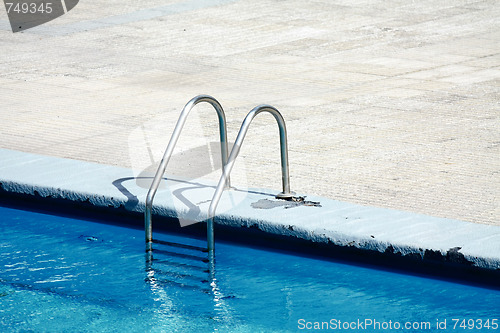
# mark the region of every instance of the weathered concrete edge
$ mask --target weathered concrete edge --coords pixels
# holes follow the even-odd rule
[[[500,227],[478,224],[380,208],[362,206],[309,195],[306,200],[319,202],[321,207],[300,205],[284,208],[283,203],[273,198],[274,191],[259,189],[246,193],[237,205],[228,205],[229,200],[221,200],[221,207],[215,223],[238,228],[256,228],[266,233],[348,248],[370,251],[425,261],[430,260],[483,269],[500,271]],[[133,171],[129,169],[0,149],[0,188],[8,193],[35,195],[91,204],[97,207],[116,208],[122,207],[129,211],[144,212],[146,189],[136,185]],[[170,192],[159,190],[155,200],[155,214],[176,218],[181,217],[186,213],[173,206]],[[251,206],[263,199],[278,207],[266,209],[257,209]],[[233,194],[225,193],[226,199]]]

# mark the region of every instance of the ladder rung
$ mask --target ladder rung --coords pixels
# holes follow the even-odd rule
[[[170,266],[183,268],[196,270],[208,273],[210,271],[206,268],[208,267],[204,267],[188,264],[175,262],[170,260],[158,259],[154,258],[152,262],[159,264],[164,264]]]
[[[197,276],[188,274],[180,273],[171,271],[163,270],[155,268],[154,270],[153,268],[154,273],[162,276],[164,275],[173,277],[181,279],[186,279],[193,280],[198,282],[205,283],[207,282],[207,280]]]
[[[186,284],[180,283],[176,281],[165,279],[158,279],[151,277],[145,279],[146,282],[160,283],[165,284],[171,285],[183,288],[187,288],[193,290],[198,290],[204,293],[210,293],[210,289],[201,287],[199,286]]]
[[[199,251],[203,252],[207,252],[207,248],[205,248],[189,245],[171,242],[161,240],[153,239],[153,243],[169,246],[174,247],[182,248],[186,249]]]
[[[182,258],[192,260],[206,262],[204,263],[208,262],[208,258],[191,255],[174,252],[163,250],[158,250],[156,249],[152,252],[155,253],[162,254],[170,256]]]

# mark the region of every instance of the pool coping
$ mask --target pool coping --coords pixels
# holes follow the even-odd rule
[[[215,221],[216,226],[234,227],[243,232],[254,230],[292,240],[303,240],[324,246],[326,252],[329,247],[353,250],[416,262],[431,262],[500,274],[500,226],[486,225],[389,209],[359,205],[311,195],[297,193],[297,197],[305,197],[304,201],[292,202],[275,199],[278,190],[260,189],[233,189],[223,193]],[[0,191],[4,194],[35,196],[55,199],[102,208],[123,209],[128,212],[143,213],[148,189],[140,182],[136,172],[130,169],[94,163],[33,154],[0,148]],[[192,220],[205,221],[209,201],[214,190],[214,185],[200,180],[167,179],[158,191],[154,201],[153,232],[155,224],[155,217],[159,216],[176,219],[185,224]]]

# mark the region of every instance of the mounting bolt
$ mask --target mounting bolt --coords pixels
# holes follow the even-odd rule
[[[285,192],[281,192],[275,196],[277,199],[290,200],[296,193],[291,191],[286,193]]]

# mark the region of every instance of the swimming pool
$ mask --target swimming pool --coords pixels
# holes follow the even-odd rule
[[[0,331],[71,332],[275,332],[310,331],[316,329],[353,331],[389,331],[428,332],[448,330],[473,332],[500,331],[500,291],[330,261],[270,251],[256,247],[247,247],[217,241],[216,286],[210,285],[205,253],[197,249],[206,246],[206,241],[174,234],[156,233],[155,237],[165,243],[155,245],[159,249],[151,266],[145,263],[143,230],[4,207],[0,207]]]

